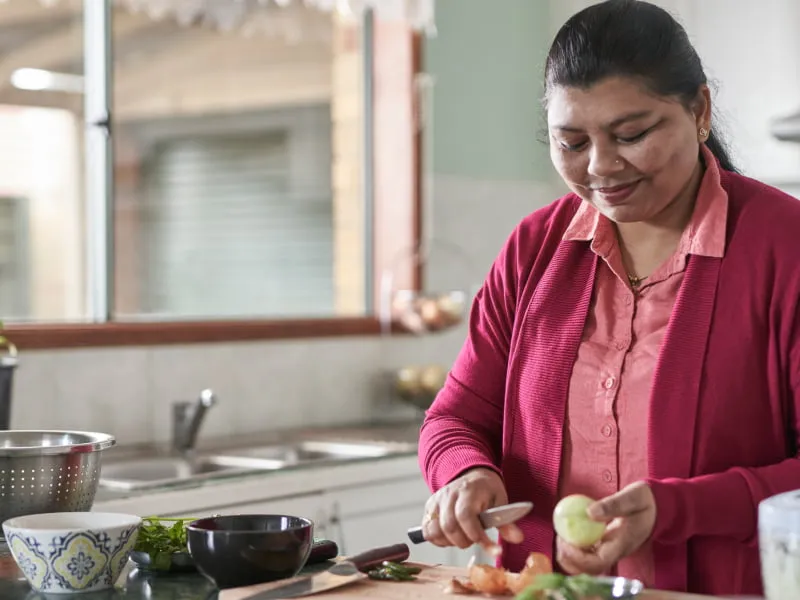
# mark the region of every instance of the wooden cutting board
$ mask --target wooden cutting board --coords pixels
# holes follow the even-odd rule
[[[445,585],[454,577],[465,578],[467,569],[454,567],[419,565],[424,568],[417,580],[412,582],[391,582],[375,581],[367,579],[323,593],[311,596],[320,600],[352,600],[360,598],[380,598],[384,600],[453,600],[473,598],[479,600],[494,598],[509,600],[512,596],[490,596],[478,594],[470,595],[453,595],[444,593]],[[221,591],[218,596],[219,600],[244,600],[256,592],[276,588],[280,583],[271,583]],[[646,591],[639,597],[643,600],[711,600],[712,597],[661,591]]]

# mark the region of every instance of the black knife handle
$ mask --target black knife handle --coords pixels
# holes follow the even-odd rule
[[[409,547],[405,544],[397,544],[393,545],[372,549],[347,558],[346,560],[354,564],[360,571],[365,572],[380,566],[384,561],[395,562],[404,562],[409,558],[410,554]]]
[[[408,532],[408,536],[412,543],[419,544],[425,542],[426,540],[424,536],[423,529],[420,525],[409,529]]]
[[[315,539],[312,545],[309,557],[306,563],[308,565],[312,565],[332,560],[338,556],[339,552],[338,545],[334,541],[326,539]]]

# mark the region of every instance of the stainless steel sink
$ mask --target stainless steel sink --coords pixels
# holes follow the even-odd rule
[[[279,445],[272,445],[234,450],[216,457],[223,460],[251,459],[276,461],[283,463],[286,467],[312,463],[349,461],[362,459],[377,458],[403,451],[413,450],[413,445],[393,444],[387,444],[376,442],[303,441],[298,443]]]
[[[277,470],[308,465],[339,463],[382,457],[402,452],[412,451],[417,447],[412,444],[372,442],[326,441],[314,441],[309,440],[288,444],[279,444],[240,448],[199,455],[187,459],[175,456],[151,455],[134,459],[112,460],[103,464],[99,483],[102,488],[131,491],[160,488],[187,482]]]
[[[101,469],[100,486],[111,489],[134,490],[156,488],[175,484],[186,481],[241,474],[257,471],[278,469],[285,465],[281,462],[273,460],[236,460],[230,457],[202,456],[191,459],[165,456],[155,456],[144,458],[116,462],[110,461],[103,465]]]

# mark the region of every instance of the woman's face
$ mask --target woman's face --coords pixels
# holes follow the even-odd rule
[[[570,189],[616,223],[652,221],[678,198],[692,192],[691,187],[699,168],[700,127],[708,129],[710,125],[710,99],[707,86],[703,86],[691,112],[675,99],[659,97],[649,92],[634,79],[615,77],[605,79],[586,89],[574,87],[556,87],[549,92],[547,113],[551,158],[555,167]]]

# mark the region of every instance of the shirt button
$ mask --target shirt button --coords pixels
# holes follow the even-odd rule
[[[602,474],[603,480],[607,483],[611,483],[613,480],[613,474],[608,470],[604,470]]]
[[[607,437],[611,437],[614,432],[614,428],[611,424],[607,424],[602,427],[601,432],[603,436]]]
[[[609,390],[613,388],[616,382],[616,379],[612,376],[606,379],[604,383],[604,387]]]

